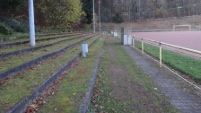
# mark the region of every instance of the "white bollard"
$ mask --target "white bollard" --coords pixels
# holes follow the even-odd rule
[[[85,57],[87,56],[88,50],[88,44],[82,44],[82,56]]]

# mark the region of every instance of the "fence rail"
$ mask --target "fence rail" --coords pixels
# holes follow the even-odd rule
[[[160,67],[162,67],[162,53],[163,47],[161,46],[165,46],[175,49],[184,50],[185,51],[199,55],[201,55],[201,51],[196,50],[180,46],[170,44],[158,41],[145,38],[139,39],[133,37],[133,48],[135,45],[135,40],[137,40],[141,42],[141,50],[143,54],[144,52],[144,43],[150,44],[151,42],[153,46],[154,43],[154,45],[159,47],[159,62],[160,60],[159,64],[160,62]]]
[[[163,45],[170,47],[173,47],[174,48],[183,50],[188,51],[193,53],[200,54],[201,56],[201,51],[196,50],[184,47],[180,46],[178,46],[166,43],[157,41],[156,40],[146,39],[148,38],[143,38],[143,40],[151,41],[152,42],[160,44],[160,42],[162,46]]]

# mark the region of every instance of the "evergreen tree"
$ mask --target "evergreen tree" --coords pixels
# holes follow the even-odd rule
[[[82,10],[86,13],[86,17],[82,20],[82,24],[83,23],[91,24],[92,23],[93,15],[93,9],[92,11],[93,5],[93,1],[91,0],[81,0],[82,2]]]
[[[14,15],[17,11],[18,13],[22,7],[26,7],[27,5],[27,0],[0,0],[0,16],[10,15]]]

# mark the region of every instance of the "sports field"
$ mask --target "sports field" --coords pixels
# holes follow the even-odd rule
[[[180,46],[192,49],[201,51],[201,31],[178,31],[174,32],[137,32],[133,33],[133,36],[136,38],[146,38],[159,41],[171,44]]]
[[[188,48],[196,50],[201,51],[201,31],[176,31],[174,32],[135,32],[134,31],[133,36],[136,38],[140,39],[145,38],[154,40],[170,44],[180,46],[187,48]],[[195,57],[201,58],[201,55],[195,54],[188,52],[177,49],[171,48],[168,49],[173,49],[177,51],[179,51],[186,54],[191,55]]]

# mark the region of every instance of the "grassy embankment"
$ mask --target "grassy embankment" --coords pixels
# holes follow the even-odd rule
[[[44,39],[51,40],[53,39],[46,39],[48,38],[59,37],[57,38],[62,37],[69,37],[71,35],[72,37],[72,33],[64,33],[54,34],[48,33],[50,34],[38,35],[36,34],[35,36],[36,42],[41,42],[41,41],[36,41],[39,39]],[[7,40],[0,42],[0,44],[7,44],[19,42],[28,41],[28,43],[30,39],[28,38],[30,38],[28,34],[23,36],[24,35],[21,36],[20,34],[19,36],[15,34],[15,35],[12,36],[15,38],[8,40]],[[74,35],[78,35],[82,33],[74,33]],[[43,40],[42,42],[44,41],[46,40]]]
[[[37,88],[39,86],[49,77],[59,69],[68,61],[81,51],[80,49],[80,45],[77,45],[69,50],[62,53],[52,58],[50,58],[38,64],[34,67],[30,69],[28,69],[24,72],[19,73],[17,76],[11,79],[0,86],[1,91],[0,92],[0,112],[4,112],[14,105],[22,99],[27,96],[31,94],[31,92]],[[70,43],[61,43],[63,44],[55,45],[54,48],[61,49],[61,47],[68,45]],[[27,54],[23,54],[25,55],[21,55],[21,57],[25,58],[30,60],[31,58],[32,57]],[[40,56],[43,52],[44,55],[44,51],[34,51],[34,55],[35,54]],[[84,43],[91,43],[94,39],[95,41],[95,37],[93,38],[83,42]],[[74,40],[69,42],[71,42],[71,44],[75,42]],[[21,63],[22,63],[21,60],[23,59],[19,59]],[[57,49],[53,49],[54,51]],[[77,41],[80,40],[79,38]],[[5,67],[5,64],[1,64],[4,65]]]
[[[2,65],[4,66],[0,68],[0,72],[6,71],[7,70],[11,68],[13,68],[23,63],[34,59],[43,55],[45,55],[51,53],[55,51],[57,51],[67,46],[79,41],[83,40],[85,38],[79,38],[77,39],[65,42],[62,42],[58,44],[53,45],[49,47],[42,48],[38,50],[23,54],[15,55],[17,56],[9,57],[9,58],[5,60],[1,59],[0,61],[0,65]],[[13,46],[12,49],[13,51]],[[14,49],[16,49],[15,47]]]
[[[0,54],[2,54],[7,53],[19,50],[31,48],[29,41],[28,37],[26,40],[17,40],[17,42],[27,41],[29,43],[21,44],[9,47],[0,48]],[[36,47],[40,46],[44,46],[45,45],[50,44],[64,40],[72,38],[75,38],[80,36],[82,35],[77,34],[79,35],[74,36],[70,36],[66,35],[65,37],[60,38],[60,37],[53,39],[49,39],[41,41],[36,41]],[[7,44],[5,43],[11,44],[13,41],[15,44],[16,40],[10,40],[12,41],[0,42],[0,44]],[[45,39],[45,37],[36,37],[36,39]],[[53,37],[52,35],[51,37]],[[55,35],[54,37],[56,37]],[[62,43],[61,41],[60,43]],[[84,35],[83,36],[84,38]]]
[[[201,83],[201,60],[196,59],[191,57],[180,54],[172,51],[163,49],[162,54],[163,58],[163,62],[176,70],[177,70],[193,78],[196,82]],[[159,48],[155,46],[148,44],[144,44],[144,51],[152,56],[156,57],[155,58],[159,59]],[[135,41],[137,45],[138,42],[137,48],[141,49],[141,42],[137,41]]]
[[[102,38],[93,44],[91,48],[89,48],[89,53],[87,56],[87,58],[83,58],[78,62],[77,66],[72,69],[69,73],[65,74],[64,78],[61,79],[59,83],[59,86],[56,88],[55,95],[51,95],[51,96],[46,98],[45,101],[47,103],[40,106],[39,107],[39,113],[56,113],[54,112],[63,113],[78,113],[80,109],[88,87],[89,86],[90,78],[92,74],[95,63],[98,55],[103,43],[103,39]]]

